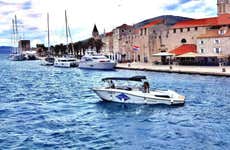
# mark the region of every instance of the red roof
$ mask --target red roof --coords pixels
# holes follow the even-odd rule
[[[113,32],[108,32],[107,31],[106,36],[112,36],[113,34]]]
[[[210,26],[225,25],[229,25],[230,23],[230,14],[224,14],[222,15],[221,15],[217,17],[208,18],[198,19],[183,21],[177,23],[171,28],[180,28],[193,27]]]
[[[155,20],[149,23],[142,27],[145,28],[149,28],[158,24],[162,23],[164,21],[162,19],[159,19]]]
[[[195,52],[196,54],[197,50],[197,46],[194,44],[183,44],[185,45],[181,45],[181,46],[176,48],[176,49],[169,51],[169,53],[172,53],[176,55],[180,55],[191,52]]]
[[[125,29],[133,27],[131,26],[126,24],[122,24],[122,25],[117,27],[117,28],[121,29]]]

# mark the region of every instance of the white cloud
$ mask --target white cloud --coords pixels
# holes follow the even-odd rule
[[[214,12],[216,8],[216,0],[191,0],[191,2],[186,3],[174,10],[165,10],[165,6],[179,3],[179,0],[163,0],[159,1],[151,0],[80,0],[10,0],[11,5],[4,6],[0,6],[0,13],[1,21],[0,26],[1,30],[6,30],[11,31],[11,21],[15,14],[17,14],[19,20],[23,22],[25,33],[25,37],[39,37],[43,39],[34,39],[32,43],[34,47],[36,42],[43,42],[47,43],[47,28],[46,15],[48,11],[50,15],[50,27],[51,35],[50,39],[52,44],[61,43],[65,43],[65,29],[64,10],[67,9],[68,19],[72,33],[73,41],[78,41],[90,37],[94,24],[96,23],[98,28],[101,33],[106,29],[106,31],[110,31],[114,28],[124,23],[133,24],[146,19],[165,14],[178,15],[197,18],[206,17],[210,15],[205,12],[208,7]],[[205,6],[200,6],[194,10],[195,14],[184,10],[188,10],[201,1]],[[22,9],[24,3],[30,1],[32,8],[26,10]],[[37,27],[36,31],[28,31],[25,29]],[[0,0],[2,2],[10,3],[7,0]],[[5,42],[4,44],[10,45],[10,43]],[[4,14],[4,12],[9,12],[9,14]],[[5,39],[10,37],[8,34]],[[4,41],[10,41],[9,39]]]

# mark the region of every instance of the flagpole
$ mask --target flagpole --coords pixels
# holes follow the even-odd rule
[[[136,61],[136,51],[134,51],[134,62],[133,63],[137,62]]]

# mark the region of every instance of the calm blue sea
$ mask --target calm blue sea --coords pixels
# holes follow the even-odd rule
[[[230,78],[221,77],[160,73],[150,72],[118,70],[109,72],[103,71],[81,70],[77,68],[67,69],[40,66],[38,61],[13,62],[7,60],[7,55],[0,55],[0,149],[98,149],[118,149],[122,150],[163,149],[175,150],[182,149],[199,149],[210,150],[217,149],[222,150],[230,148]],[[165,89],[172,89],[186,96],[186,105],[178,107],[167,106],[131,105],[125,105],[114,103],[99,102],[99,98],[89,89],[93,87],[101,85],[100,79],[104,77],[115,76],[132,76],[135,75],[146,75],[150,81],[152,90],[156,88]]]

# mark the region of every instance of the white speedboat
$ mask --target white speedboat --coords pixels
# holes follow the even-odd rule
[[[116,63],[116,62],[107,58],[106,56],[98,54],[95,54],[91,52],[87,52],[87,54],[82,57],[79,63],[79,68],[84,69],[92,69],[107,70],[111,70],[115,69]]]
[[[109,83],[109,86],[97,88],[93,88],[93,90],[102,100],[107,101],[122,103],[144,104],[157,104],[178,105],[183,105],[185,101],[185,97],[171,90],[164,90],[166,91],[160,90],[150,91],[149,89],[149,85],[147,81],[143,82],[147,78],[144,76],[134,76],[136,77],[126,78],[121,78],[117,77],[113,78],[105,78],[101,80]],[[138,87],[132,86],[134,87],[124,86],[118,86],[114,85],[114,81],[133,81],[143,83],[142,87]]]
[[[55,58],[54,65],[56,67],[70,68],[71,67],[77,67],[79,63],[76,58],[65,57],[61,57],[59,58]]]

